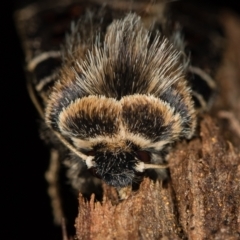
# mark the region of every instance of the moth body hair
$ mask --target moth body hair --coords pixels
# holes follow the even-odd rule
[[[15,15],[16,25],[25,55],[26,64],[27,86],[30,97],[40,116],[40,136],[50,148],[50,160],[46,178],[56,223],[61,224],[63,218],[70,220],[69,209],[63,205],[72,198],[70,194],[80,192],[88,199],[93,192],[98,200],[102,200],[103,182],[116,188],[121,199],[126,199],[132,190],[137,189],[144,175],[155,180],[163,180],[169,177],[168,164],[171,150],[178,141],[192,138],[197,135],[196,127],[199,113],[210,108],[217,85],[212,77],[220,62],[225,41],[218,14],[214,12],[199,13],[199,6],[182,4],[181,1],[172,3],[160,0],[154,1],[107,1],[103,4],[102,0],[86,1],[75,0],[71,1],[59,0],[61,1],[38,1],[17,11]],[[68,185],[72,185],[73,189],[69,189]]]
[[[80,153],[81,159],[86,166],[93,170],[96,175],[108,184],[118,188],[124,188],[131,185],[136,179],[137,172],[142,172],[151,167],[157,172],[163,172],[159,167],[165,163],[160,153],[171,144],[183,138],[189,139],[193,136],[196,126],[196,113],[192,98],[192,92],[185,75],[190,62],[183,50],[183,41],[178,33],[168,39],[158,31],[152,32],[143,25],[141,17],[134,13],[129,13],[123,18],[112,21],[104,30],[101,26],[91,29],[90,33],[95,31],[95,41],[84,29],[85,25],[80,23],[88,24],[89,19],[83,19],[71,26],[71,33],[67,36],[65,45],[62,49],[62,65],[59,71],[57,80],[46,103],[45,120],[49,128],[61,136],[63,143],[66,139],[73,150]],[[75,188],[79,188],[76,183],[76,162],[76,158],[69,171],[75,176],[71,176]]]

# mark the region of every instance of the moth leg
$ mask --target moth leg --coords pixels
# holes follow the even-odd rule
[[[62,240],[69,240],[67,232],[66,223],[64,218],[63,218],[61,223],[62,231],[62,238],[63,236]]]
[[[54,220],[55,224],[60,225],[62,224],[62,220],[64,217],[62,206],[61,198],[60,196],[59,177],[60,165],[59,154],[57,150],[53,149],[51,149],[50,156],[50,160],[49,167],[46,173],[45,172],[45,177],[48,183],[48,193],[51,201],[51,205],[52,207]]]
[[[162,167],[164,168],[152,169],[146,169],[146,173],[152,180],[157,181],[155,180],[163,181],[168,179],[169,178],[169,174],[167,166],[166,168]],[[166,166],[166,163],[168,163],[167,155],[166,153],[162,154],[156,153],[152,153],[151,156],[151,162],[152,164]],[[167,146],[166,149],[168,149]]]
[[[188,71],[190,78],[190,83],[192,86],[192,94],[195,105],[195,109],[197,113],[200,113],[207,110],[211,107],[214,96],[217,90],[217,87],[215,81],[208,73],[201,69],[197,67],[193,66],[189,66]]]

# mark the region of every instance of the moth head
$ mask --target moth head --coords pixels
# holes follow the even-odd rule
[[[101,179],[106,183],[111,186],[118,187],[116,188],[121,188],[132,185],[132,184],[146,169],[151,168],[166,168],[166,165],[159,165],[149,164],[151,161],[151,154],[146,151],[136,151],[134,150],[130,152],[125,151],[117,151],[113,152],[107,151],[103,151],[92,151],[88,152],[88,156],[86,158],[85,162],[88,168],[93,175]]]
[[[136,157],[134,153],[128,152],[111,152],[97,152],[92,157],[90,161],[85,161],[89,168],[90,166],[90,171],[97,177],[101,179],[109,185],[116,187],[123,187],[128,186],[132,184],[138,171],[137,166],[140,161]]]

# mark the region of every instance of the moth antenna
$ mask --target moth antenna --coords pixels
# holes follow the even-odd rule
[[[71,144],[59,133],[55,131],[53,131],[54,133],[61,142],[71,151],[78,156],[84,161],[86,162],[88,167],[93,166],[94,166],[94,163],[92,161],[93,157],[92,156],[88,156],[84,154],[79,151]],[[90,166],[88,165],[89,163],[90,165]]]
[[[27,89],[29,93],[29,95],[31,99],[39,114],[42,119],[44,119],[44,112],[38,100],[37,99],[36,94],[33,87],[31,82],[28,79],[27,85]]]
[[[164,169],[170,167],[166,164],[161,164],[157,165],[153,164],[144,164],[145,169]]]
[[[138,163],[135,168],[136,171],[141,172],[142,172],[147,169],[163,169],[168,168],[168,165],[166,164],[157,165],[153,164],[146,164],[143,162],[138,162]]]

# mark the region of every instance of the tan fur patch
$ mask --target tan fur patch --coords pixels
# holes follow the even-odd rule
[[[127,143],[128,141],[133,143],[141,149],[154,148],[160,150],[167,144],[177,139],[181,134],[181,119],[179,114],[174,114],[172,108],[166,103],[152,96],[142,95],[134,95],[125,97],[119,101],[103,97],[90,96],[78,100],[70,104],[68,108],[63,110],[59,116],[59,127],[61,132],[66,136],[71,137],[75,146],[78,148],[90,149],[95,145],[103,143],[106,149],[116,151],[119,149],[127,151],[129,150]],[[155,141],[145,133],[143,128],[139,128],[137,133],[131,131],[130,124],[137,124],[137,122],[128,123],[131,121],[129,114],[129,119],[124,117],[122,112],[127,107],[130,112],[134,112],[135,117],[140,121],[144,121],[136,110],[138,105],[142,106],[146,105],[148,109],[148,113],[153,114],[153,116],[145,116],[151,118],[157,114],[158,114],[164,122],[156,122],[151,126],[146,126],[152,129],[156,128],[161,130],[161,127],[168,127],[169,123],[171,126],[165,131],[166,136],[163,140]],[[103,127],[103,126],[106,121],[111,125],[115,126],[116,131],[108,135],[107,132],[101,131],[93,137],[87,133],[84,139],[79,138],[78,135],[82,131],[76,132],[74,126],[68,123],[72,121],[76,124],[73,120],[79,117],[90,119],[100,119],[99,128]],[[81,124],[85,123],[79,123],[79,128],[81,128]]]

